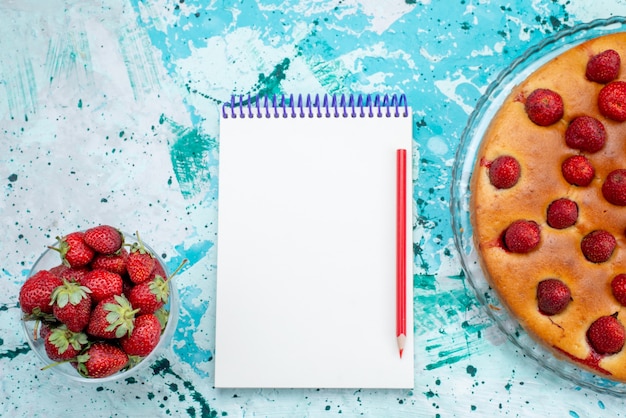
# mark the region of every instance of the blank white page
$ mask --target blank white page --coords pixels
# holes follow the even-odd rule
[[[321,117],[222,118],[220,124],[215,373],[215,387],[328,388],[412,388],[414,379],[411,214],[411,169],[412,123],[410,107],[407,117]],[[407,150],[407,324],[408,338],[403,357],[399,356],[396,338],[396,151],[399,147]]]

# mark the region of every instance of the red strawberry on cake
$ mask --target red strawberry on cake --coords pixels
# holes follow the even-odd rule
[[[597,101],[599,110],[602,115],[610,119],[621,122],[626,120],[626,81],[613,81],[603,87],[599,92]]]
[[[596,118],[589,116],[580,116],[573,119],[570,123],[565,133],[565,140],[567,145],[572,148],[585,152],[594,153],[602,149],[606,141],[606,131],[603,124]]]
[[[555,315],[563,311],[571,301],[571,290],[560,280],[551,278],[540,281],[537,286],[537,298],[538,308],[540,312],[546,315]]]
[[[587,63],[585,75],[588,80],[600,83],[607,83],[617,78],[620,70],[621,62],[621,57],[614,49],[608,49],[597,54],[591,57]]]
[[[500,156],[490,163],[488,173],[491,184],[498,189],[507,189],[513,187],[519,179],[521,170],[519,162],[513,156],[503,155],[505,156]]]
[[[602,186],[602,194],[607,201],[615,205],[622,206],[626,206],[626,169],[616,169],[609,173]]]
[[[624,327],[617,318],[617,314],[602,316],[594,321],[589,328],[587,332],[587,337],[592,348],[599,354],[614,354],[620,351],[624,345],[626,333]]]
[[[556,229],[564,229],[574,225],[578,218],[578,205],[572,200],[565,198],[560,198],[550,203],[547,210],[546,220],[549,226]]]
[[[561,166],[562,174],[566,181],[572,185],[584,187],[589,185],[595,176],[595,170],[588,158],[582,155],[575,155],[564,160]]]
[[[562,118],[564,113],[564,105],[561,96],[556,92],[549,89],[540,88],[535,90],[526,98],[525,109],[529,119],[539,126],[546,126],[554,124]]]
[[[509,251],[515,253],[526,253],[535,249],[540,241],[540,227],[536,222],[528,220],[517,220],[510,225],[505,231],[503,240],[505,248]]]
[[[611,289],[612,293],[615,298],[621,305],[626,306],[626,274],[622,273],[614,277],[611,282]]]

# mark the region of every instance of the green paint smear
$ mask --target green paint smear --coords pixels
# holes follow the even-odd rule
[[[308,36],[306,37],[297,45],[298,55],[303,58],[315,77],[327,93],[332,94],[339,94],[348,92],[346,80],[353,74],[339,59],[332,60],[324,57],[335,56],[335,48],[322,39],[317,37],[317,28],[314,28]]]
[[[415,274],[413,280],[414,288],[419,289],[430,291],[436,291],[436,275],[420,274]]]
[[[464,274],[446,277],[445,280],[461,281],[463,286],[459,290],[458,285],[449,290],[442,290],[441,285],[437,283],[437,276],[428,274],[414,275],[415,305],[416,314],[415,330],[418,335],[428,333],[434,330],[438,330],[442,333],[451,328],[458,329],[459,323],[462,330],[459,337],[462,344],[443,344],[434,341],[424,347],[429,352],[435,352],[439,360],[425,366],[428,371],[441,367],[450,365],[466,359],[473,353],[471,346],[482,338],[483,330],[493,325],[490,321],[482,321],[478,323],[470,323],[467,319],[467,313],[479,309],[479,302],[474,296],[472,291],[466,287]],[[469,374],[476,373],[476,369],[470,366],[465,370]]]
[[[217,141],[213,138],[200,132],[194,128],[185,128],[162,116],[160,120],[161,123],[168,122],[171,127],[175,138],[170,145],[170,156],[174,172],[180,188],[182,196],[186,199],[192,198],[198,194],[210,184],[211,180],[211,175],[209,169],[210,154],[213,152],[217,145]]]
[[[281,82],[287,77],[285,73],[289,67],[290,63],[289,59],[285,57],[281,63],[277,64],[271,73],[266,76],[265,74],[261,73],[257,84],[258,96],[271,96],[275,94],[279,94],[281,92],[280,87]]]
[[[161,376],[170,375],[181,381],[184,387],[190,392],[192,399],[198,403],[200,407],[200,412],[199,416],[204,417],[218,417],[218,412],[210,407],[203,395],[196,390],[194,385],[189,381],[184,380],[172,370],[169,360],[165,358],[161,358],[154,363],[151,367],[154,375],[159,375]],[[191,418],[198,416],[195,408],[190,407],[186,410]],[[220,416],[226,416],[226,413],[222,412]],[[171,384],[169,388],[173,388]],[[175,388],[178,388],[177,384]]]
[[[17,357],[19,355],[25,354],[31,351],[30,347],[27,343],[23,343],[22,346],[20,346],[12,350],[0,351],[0,359],[4,358],[13,359]]]
[[[468,352],[467,354],[463,355],[454,356],[445,358],[437,362],[428,364],[425,367],[426,370],[433,370],[444,366],[453,364],[463,360],[469,357],[470,353]]]
[[[468,365],[466,369],[466,371],[470,376],[475,377],[477,372],[477,370],[474,366],[470,365]]]
[[[416,330],[426,332],[433,329],[437,329],[463,320],[464,313],[478,306],[478,301],[469,295],[466,289],[455,289],[447,291],[438,291],[436,285],[436,278],[431,275],[414,275],[415,299],[417,314],[421,321],[416,321]],[[468,329],[467,332],[471,332],[476,331],[476,329]]]

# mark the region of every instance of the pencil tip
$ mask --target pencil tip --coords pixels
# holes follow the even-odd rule
[[[402,357],[403,351],[405,347],[406,337],[407,336],[403,333],[402,333],[398,335],[397,340],[398,347],[400,356],[401,359]]]

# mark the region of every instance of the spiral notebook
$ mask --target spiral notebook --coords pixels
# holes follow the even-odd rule
[[[412,287],[411,180],[406,186],[408,198],[404,208],[408,221],[406,227],[407,291],[406,295],[408,339],[401,359],[396,340],[396,179],[396,150],[406,148],[408,157],[406,175],[411,179],[412,117],[404,96],[328,96],[299,95],[274,97],[235,97],[223,106],[220,124],[217,266],[215,387],[286,388],[412,388],[414,380]]]

